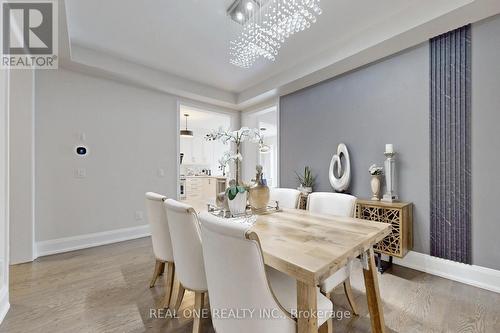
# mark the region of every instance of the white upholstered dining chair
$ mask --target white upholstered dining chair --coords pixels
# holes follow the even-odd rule
[[[154,273],[150,283],[150,288],[154,287],[157,279],[166,270],[165,279],[165,287],[164,308],[169,305],[173,287],[175,267],[168,223],[166,214],[162,203],[167,199],[165,196],[152,192],[147,192],[145,195],[145,201],[147,214],[150,227],[153,249],[156,261]]]
[[[192,206],[182,203],[172,199],[167,199],[164,203],[170,229],[172,242],[174,261],[176,265],[176,277],[180,283],[178,290],[171,303],[171,308],[174,312],[178,310],[182,301],[185,289],[195,292],[195,312],[199,314],[203,308],[205,295],[208,291],[206,279],[199,223],[196,213]],[[201,329],[201,319],[199,315],[194,315],[193,333],[198,333]]]
[[[355,211],[356,197],[348,194],[324,192],[314,192],[308,195],[307,208],[310,212],[324,214],[347,217],[354,217]],[[352,259],[347,264],[325,280],[320,286],[322,292],[333,301],[333,289],[340,284],[343,283],[345,293],[352,310],[353,314],[358,315],[358,310],[354,298],[350,281],[350,276],[352,265]]]
[[[200,214],[202,242],[210,300],[211,309],[255,309],[253,316],[248,313],[242,318],[221,318],[213,315],[212,321],[215,329],[218,333],[255,333],[281,333],[296,332],[296,322],[289,312],[297,308],[297,291],[296,280],[274,269],[265,267],[259,240],[256,234],[247,232],[250,226],[234,220],[223,219],[205,212]],[[332,330],[332,320],[330,316],[333,309],[331,301],[320,293],[318,288],[318,305],[318,327],[324,324],[322,329]],[[274,315],[271,319],[260,316],[265,310]]]
[[[301,192],[295,189],[283,188],[270,188],[270,202],[272,203],[278,201],[279,207],[292,209],[297,208],[298,204],[299,197]]]

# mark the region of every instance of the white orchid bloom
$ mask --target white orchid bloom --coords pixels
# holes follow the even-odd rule
[[[230,156],[230,160],[234,160],[235,161],[237,160],[242,161],[243,157],[241,153],[236,153],[238,154],[231,154]]]

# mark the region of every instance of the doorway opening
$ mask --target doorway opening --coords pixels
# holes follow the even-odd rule
[[[254,112],[249,112],[242,114],[242,126],[258,129],[263,138],[264,144],[269,148],[264,151],[254,144],[250,143],[244,143],[243,146],[244,157],[242,163],[243,179],[251,179],[255,178],[255,169],[256,165],[262,165],[265,179],[266,178],[268,187],[279,187],[278,176],[278,117],[277,106],[273,106],[262,110]]]
[[[198,211],[206,210],[207,203],[215,204],[216,195],[225,190],[227,183],[228,170],[221,165],[220,161],[225,152],[229,150],[229,146],[217,141],[207,141],[205,138],[207,134],[220,128],[229,129],[232,127],[232,116],[226,113],[204,110],[200,108],[182,104],[179,104],[179,182],[178,191],[180,200],[192,206]]]

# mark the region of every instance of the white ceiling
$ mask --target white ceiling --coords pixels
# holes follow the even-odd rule
[[[275,63],[262,60],[249,69],[242,69],[229,64],[228,47],[229,41],[241,31],[241,26],[230,21],[224,13],[232,0],[147,0],[140,1],[124,0],[65,0],[68,33],[71,50],[71,60],[99,69],[114,73],[116,78],[155,88],[189,98],[205,98],[208,102],[238,108],[246,107],[266,98],[293,91],[419,43],[433,36],[451,29],[497,13],[500,7],[498,0],[323,0],[321,4],[323,13],[311,28],[295,35],[286,41]],[[96,54],[101,54],[106,61],[97,60]],[[167,85],[176,85],[170,91]],[[385,51],[376,50],[380,45]],[[362,54],[365,49],[371,54]]]
[[[72,42],[86,47],[106,52],[160,70],[229,91],[238,92],[259,83],[269,77],[305,60],[311,56],[381,22],[391,19],[394,15],[409,15],[408,10],[416,0],[325,0],[321,2],[323,13],[315,24],[308,30],[295,35],[285,43],[276,62],[260,61],[250,69],[240,69],[228,63],[228,42],[241,30],[241,26],[229,20],[225,12],[230,0],[188,0],[176,1],[156,0],[134,1],[112,0],[68,0],[67,5],[70,38]],[[419,0],[424,3],[429,1]]]

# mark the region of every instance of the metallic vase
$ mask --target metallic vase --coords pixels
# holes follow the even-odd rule
[[[249,200],[252,210],[256,212],[265,210],[266,209],[270,199],[270,193],[268,185],[256,184],[250,188],[249,193]]]
[[[269,188],[265,182],[263,178],[262,167],[261,165],[257,165],[256,170],[257,171],[254,185],[250,187],[249,192],[249,201],[251,208],[254,213],[257,213],[266,211],[270,198],[270,192]]]

